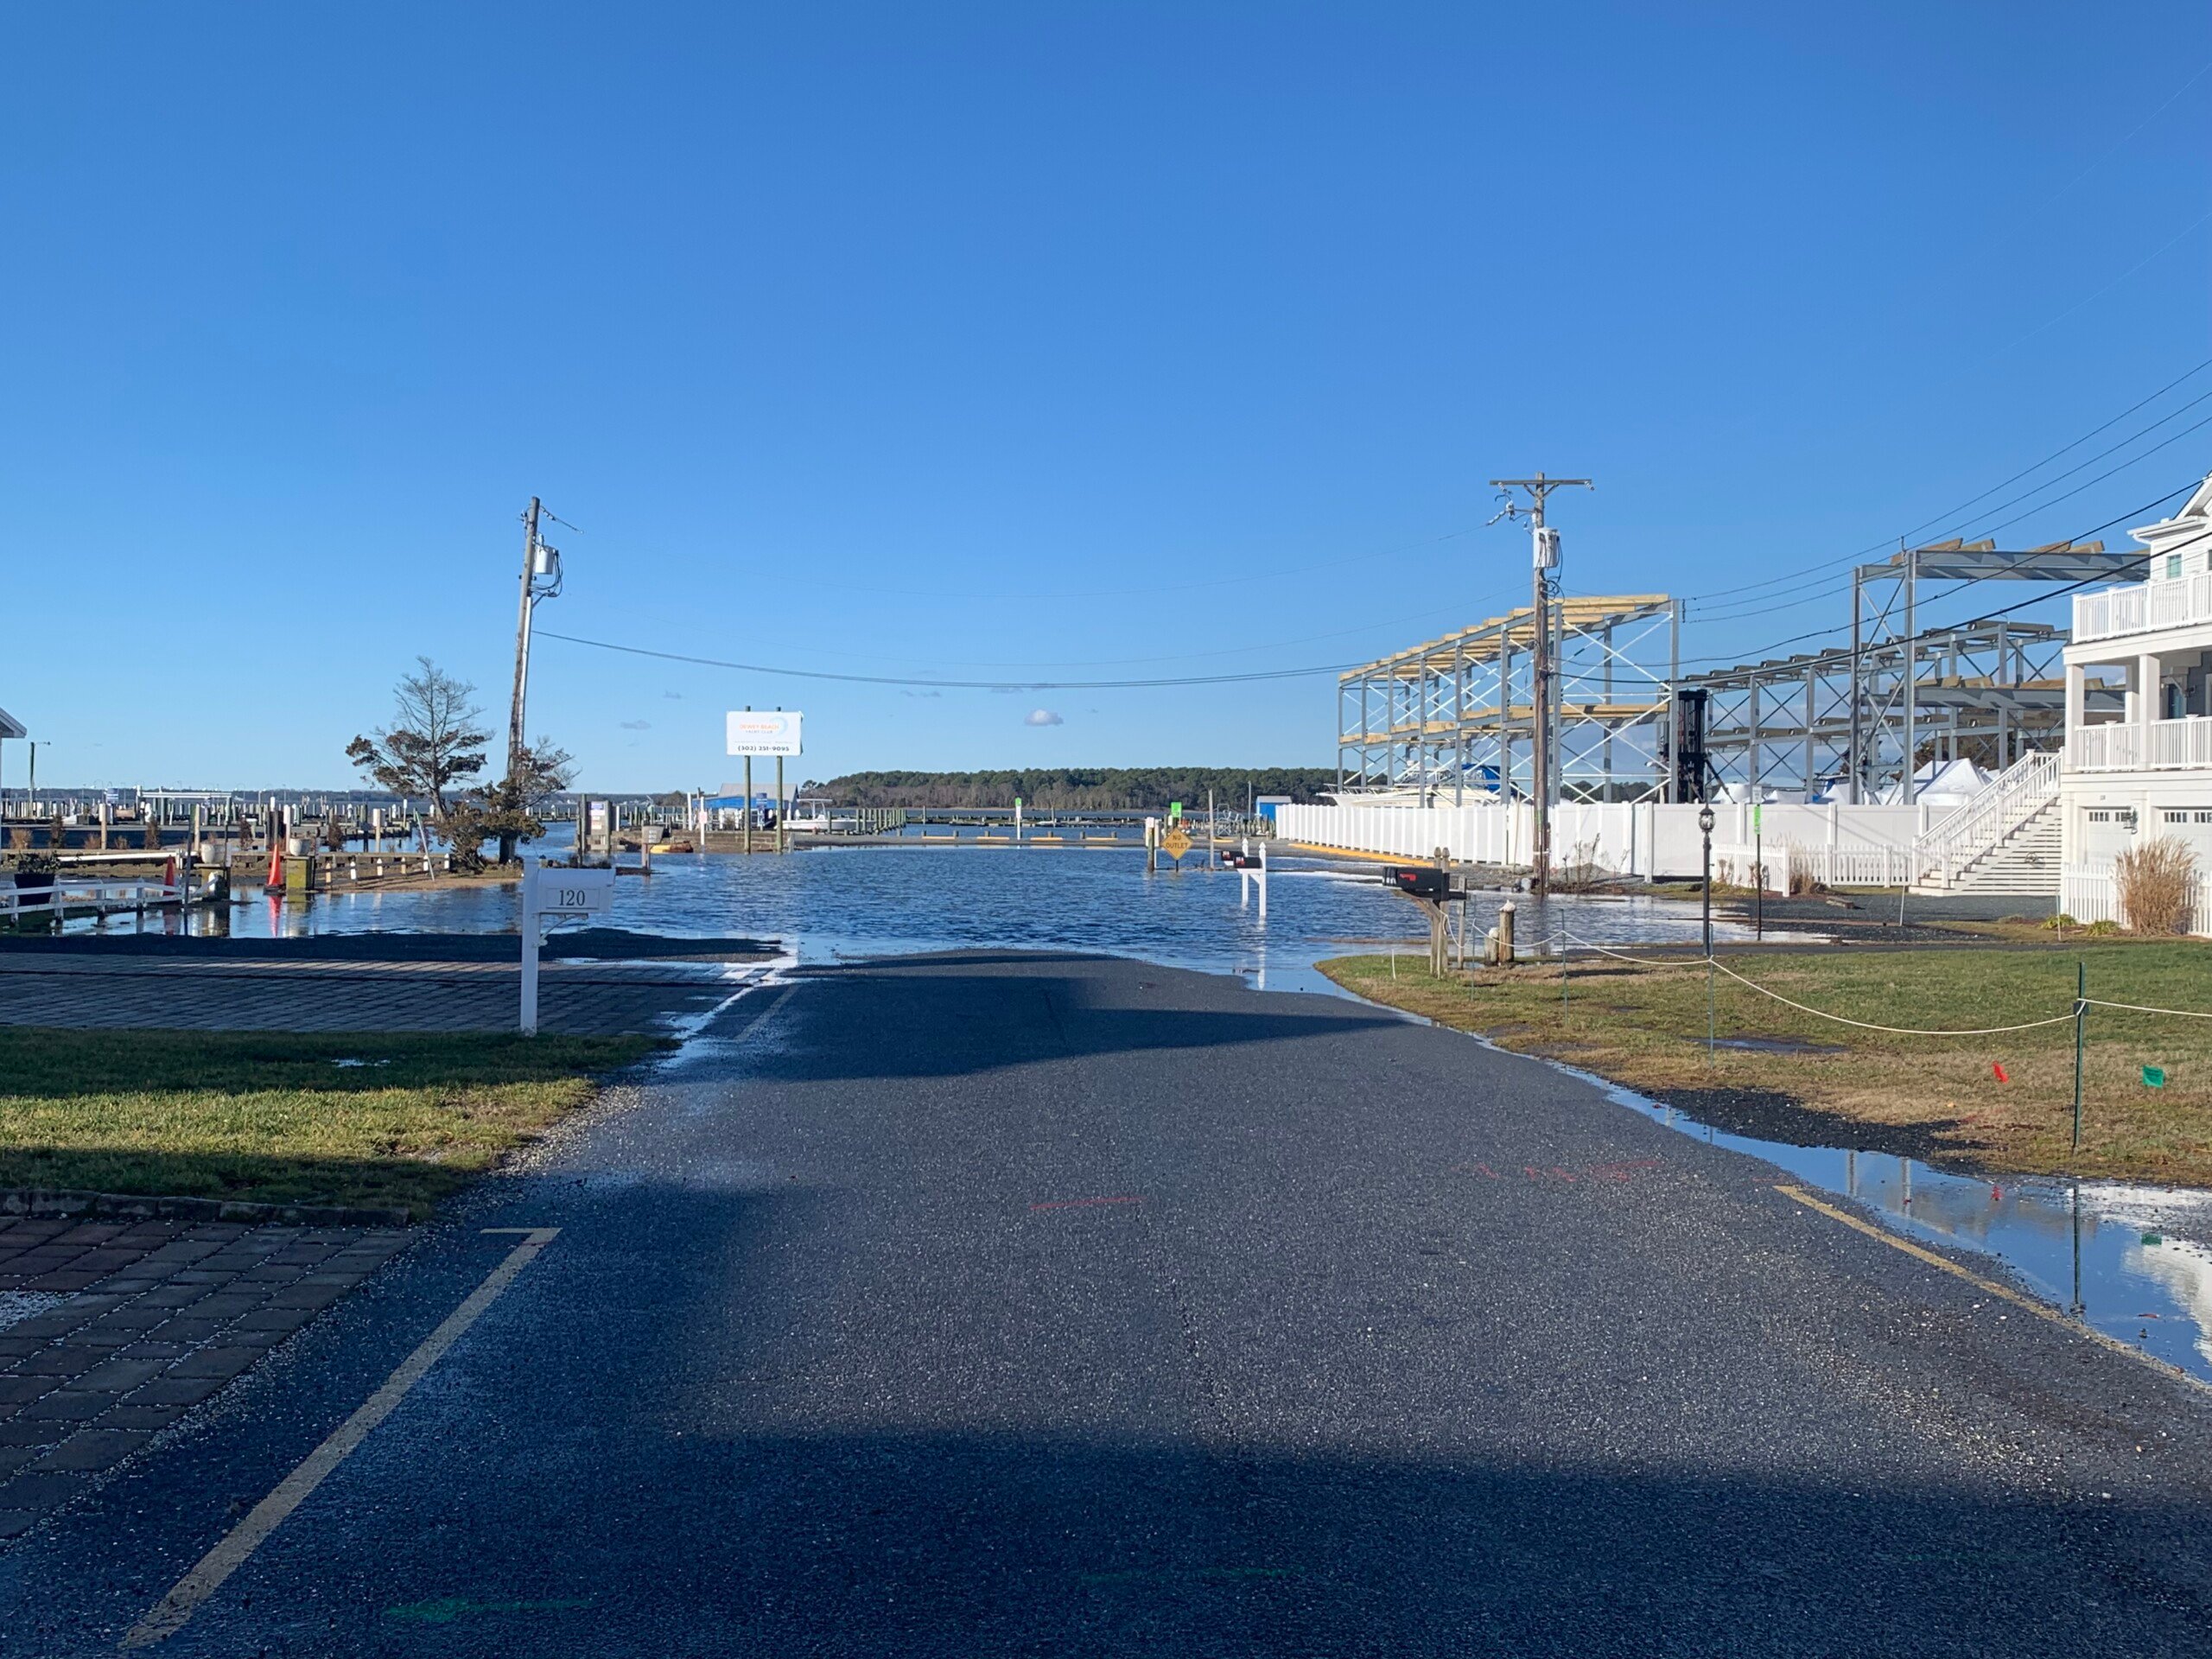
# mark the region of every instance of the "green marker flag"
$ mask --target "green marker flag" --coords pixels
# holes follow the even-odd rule
[[[2166,1076],[2164,1068],[2145,1064],[2141,1068],[2141,1080],[2145,1086],[2162,1089],[2166,1084]]]

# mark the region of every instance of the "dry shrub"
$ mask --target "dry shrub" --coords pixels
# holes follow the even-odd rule
[[[1810,853],[1792,845],[1788,849],[1788,868],[1787,893],[1793,897],[1814,894],[1822,890],[1816,875],[1816,864]]]
[[[1598,860],[1599,844],[1595,839],[1573,842],[1567,858],[1556,872],[1552,884],[1555,890],[1575,893],[1587,893],[1595,889],[1605,878],[1605,873]]]
[[[2130,931],[2166,935],[2187,933],[2192,915],[2196,872],[2195,853],[2184,843],[2172,837],[2158,837],[2118,856],[2113,868],[2114,894],[2120,918]]]

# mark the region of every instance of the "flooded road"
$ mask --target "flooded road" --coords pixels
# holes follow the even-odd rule
[[[618,882],[613,926],[675,937],[779,937],[806,963],[974,947],[1079,950],[1238,976],[1256,988],[1336,993],[1313,964],[1335,954],[1394,948],[1425,950],[1425,919],[1414,905],[1382,887],[1376,868],[1292,856],[1274,867],[1267,919],[1240,899],[1236,874],[1198,867],[1147,874],[1140,851],[873,847],[756,857],[677,855],[658,859],[652,877]],[[1732,1135],[1615,1087],[1620,1103],[1697,1138],[1754,1154],[1822,1191],[1864,1204],[1904,1233],[1987,1252],[2047,1301],[2190,1373],[2212,1380],[2212,1193],[2109,1182],[1981,1181],[1906,1160]],[[239,938],[382,931],[500,932],[517,927],[518,896],[513,887],[459,886],[439,889],[318,896],[304,905],[251,897],[221,917],[195,916],[194,931],[215,921]],[[1581,938],[1612,944],[1694,941],[1700,924],[1694,906],[1648,897],[1480,894],[1471,903],[1470,925],[1478,935],[1513,897],[1524,948],[1563,926]],[[1716,925],[1718,936],[1739,939],[1748,931]]]
[[[1330,991],[1313,963],[1352,950],[1426,947],[1426,916],[1410,901],[1382,886],[1378,867],[1288,856],[1272,867],[1266,918],[1253,902],[1241,906],[1238,875],[1187,857],[1181,871],[1146,872],[1141,849],[858,848],[777,855],[662,855],[650,877],[619,880],[611,926],[665,936],[780,938],[807,963],[970,947],[1073,950],[1137,957],[1166,965],[1237,974],[1259,988]],[[514,887],[459,886],[421,890],[327,894],[290,904],[255,896],[233,904],[227,916],[195,915],[193,928],[225,925],[234,937],[283,937],[368,931],[512,932],[520,910]],[[1694,906],[1648,897],[1556,895],[1548,900],[1486,892],[1469,901],[1471,938],[1494,924],[1501,903],[1515,900],[1523,948],[1564,928],[1608,944],[1694,941],[1700,924]],[[1749,930],[1715,925],[1719,938],[1749,938]]]

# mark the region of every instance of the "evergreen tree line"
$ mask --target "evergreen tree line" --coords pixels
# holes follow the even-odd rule
[[[1162,767],[942,772],[864,771],[806,786],[806,792],[841,805],[924,808],[973,807],[1010,808],[1017,797],[1032,810],[1162,810],[1173,801],[1180,801],[1186,810],[1203,810],[1210,788],[1222,810],[1243,809],[1253,796],[1287,796],[1300,803],[1312,802],[1338,784],[1334,769],[1307,767],[1226,768]]]

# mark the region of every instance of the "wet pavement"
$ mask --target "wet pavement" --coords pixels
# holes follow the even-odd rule
[[[1337,998],[1255,995],[1228,978],[1057,954],[972,953],[816,972],[745,998],[685,1052],[527,1168],[486,1183],[462,1212],[224,1396],[219,1408],[0,1554],[0,1630],[41,1656],[108,1652],[178,1585],[199,1586],[156,1651],[184,1655],[1183,1654],[2196,1655],[2212,1592],[2212,1395],[1993,1294],[1977,1255],[1918,1259],[1790,1196],[1772,1164],[1678,1133],[1558,1070]],[[474,1320],[227,1578],[187,1575],[432,1335],[473,1306]],[[501,1228],[555,1229],[524,1267]]]
[[[410,960],[334,960],[234,957],[218,950],[201,955],[11,951],[0,953],[0,1023],[64,1028],[136,1028],[316,1032],[495,1031],[513,1029],[519,1012],[519,963],[474,957],[442,961],[433,950]],[[641,963],[552,961],[541,964],[539,1028],[563,1035],[666,1033],[710,1012],[761,969],[740,964],[666,961]]]
[[[2212,1192],[2114,1181],[2040,1177],[1987,1178],[1941,1170],[1913,1158],[1760,1139],[1716,1129],[1688,1113],[1605,1084],[1620,1104],[1706,1143],[1751,1154],[1827,1192],[1855,1201],[1900,1231],[1930,1243],[1971,1248],[2056,1309],[2179,1370],[2212,1384]]]

